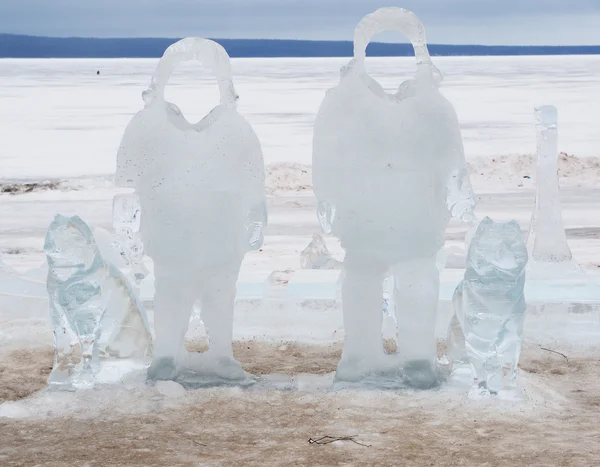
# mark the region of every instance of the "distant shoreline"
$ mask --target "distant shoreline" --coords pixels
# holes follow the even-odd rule
[[[177,38],[85,38],[77,37],[65,38],[4,34],[0,34],[0,58],[159,58],[168,46],[178,40]],[[347,57],[352,55],[353,46],[351,41],[320,41],[264,39],[213,39],[225,47],[231,57],[252,58]],[[429,49],[433,56],[513,56],[536,55],[600,55],[600,45],[592,46],[499,46],[430,44]],[[368,55],[381,57],[392,56],[413,56],[412,45],[404,43],[371,43],[368,49]]]

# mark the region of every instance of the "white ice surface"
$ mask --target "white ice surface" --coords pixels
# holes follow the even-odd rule
[[[114,173],[116,151],[125,126],[140,106],[140,97],[157,63],[157,59],[3,60],[0,64],[0,136],[3,148],[0,154],[0,179],[21,178],[70,178],[85,175],[106,175]],[[513,154],[534,153],[536,133],[532,130],[531,113],[533,108],[545,103],[556,105],[561,113],[561,131],[559,150],[580,156],[600,156],[600,133],[597,126],[596,109],[600,107],[600,61],[594,56],[541,56],[537,57],[435,57],[436,64],[445,75],[442,91],[455,106],[462,128],[467,158]],[[310,163],[313,121],[325,91],[339,82],[339,70],[348,58],[232,59],[232,66],[236,89],[240,95],[239,111],[252,125],[262,143],[266,163],[283,162]],[[192,65],[178,69],[166,90],[167,98],[179,106],[188,120],[197,121],[218,103],[216,81],[208,70]],[[388,90],[395,89],[401,81],[413,75],[415,66],[413,57],[396,58],[368,58],[367,69]]]

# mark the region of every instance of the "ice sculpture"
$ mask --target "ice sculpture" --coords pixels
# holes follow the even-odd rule
[[[320,234],[314,234],[311,242],[301,253],[301,267],[304,269],[340,269],[342,264],[342,263],[331,256],[324,239]]]
[[[436,265],[437,252],[444,246],[446,226],[452,214],[467,222],[473,222],[474,199],[467,174],[459,123],[453,107],[440,93],[441,74],[433,64],[428,52],[423,24],[415,14],[402,8],[383,8],[365,17],[355,29],[354,58],[342,69],[340,83],[326,94],[316,118],[313,145],[313,187],[318,200],[318,216],[323,230],[338,237],[346,253],[342,294],[345,334],[344,351],[335,376],[339,381],[358,381],[389,370],[390,365],[397,371],[400,366],[406,383],[418,387],[429,387],[437,383],[435,327],[439,287],[439,274]],[[402,83],[394,94],[387,93],[365,70],[365,47],[375,34],[389,29],[403,32],[413,44],[417,63],[416,77]],[[395,277],[395,305],[398,330],[398,354],[392,358],[384,355],[382,343],[382,282],[391,268]]]
[[[120,250],[122,257],[130,270],[130,274],[138,286],[148,274],[148,271],[143,263],[144,255],[143,243],[140,235],[140,221],[141,209],[139,203],[139,198],[134,194],[119,194],[114,197],[113,204],[113,224],[116,234],[116,240],[113,245]]]
[[[537,261],[549,263],[563,263],[572,261],[572,255],[567,242],[562,214],[558,174],[558,133],[557,110],[555,106],[547,105],[535,109],[537,141],[537,182],[535,207],[532,216],[528,240],[528,246],[533,261]]]
[[[70,389],[92,387],[95,382],[95,377],[102,369],[103,360],[120,359],[143,359],[151,355],[152,343],[145,313],[122,273],[102,258],[90,229],[84,221],[77,216],[68,218],[58,214],[48,229],[44,247],[49,267],[47,282],[55,344],[54,366],[48,380],[51,387]]]
[[[528,259],[527,249],[522,237],[520,226],[516,221],[497,223],[486,217],[479,225],[469,247],[464,279],[457,288],[453,299],[455,312],[450,325],[448,335],[448,356],[455,364],[469,362],[474,370],[476,381],[471,393],[471,397],[483,397],[516,389],[516,376],[521,347],[526,304],[523,292],[525,283],[525,269]]]
[[[245,373],[232,354],[233,317],[236,282],[243,257],[247,251],[261,247],[266,220],[265,173],[261,146],[252,128],[236,110],[237,95],[233,87],[230,60],[224,48],[212,41],[200,38],[186,38],[168,47],[154,72],[149,89],[143,93],[145,108],[134,116],[125,131],[118,153],[116,186],[135,188],[141,206],[140,231],[146,252],[154,261],[155,289],[155,348],[153,362],[148,372],[150,379],[176,379],[191,384],[245,379]],[[198,123],[189,124],[176,105],[164,100],[165,86],[175,67],[185,61],[196,59],[214,71],[220,92],[220,104]],[[207,328],[210,349],[204,354],[190,355],[185,351],[184,340],[194,302],[199,300],[202,319]]]

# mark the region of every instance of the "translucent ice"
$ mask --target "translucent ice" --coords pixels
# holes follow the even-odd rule
[[[147,276],[148,272],[143,262],[144,254],[143,244],[140,234],[140,223],[141,209],[139,203],[139,198],[134,194],[119,194],[114,197],[113,204],[113,224],[116,234],[115,246],[119,249],[125,262],[130,269],[136,284],[140,284],[143,279]]]
[[[330,253],[323,237],[319,234],[314,234],[311,242],[301,253],[301,267],[304,269],[340,269],[342,263],[333,258]]]
[[[122,273],[102,259],[90,228],[77,216],[69,218],[57,215],[48,230],[44,247],[49,267],[47,283],[55,345],[54,366],[49,378],[49,385],[61,388],[75,388],[90,387],[94,385],[95,377],[102,369],[103,361],[114,359],[142,359],[151,354],[152,344],[145,313]]]
[[[567,242],[562,214],[558,174],[558,133],[557,110],[555,106],[546,105],[535,109],[537,141],[537,183],[535,203],[528,240],[528,246],[533,261],[554,263],[569,262],[573,259]]]
[[[457,288],[454,297],[455,314],[451,321],[448,337],[448,355],[455,363],[469,361],[477,379],[471,395],[475,397],[486,396],[515,388],[517,367],[520,355],[526,305],[523,292],[525,283],[525,269],[528,257],[518,222],[496,223],[486,217],[480,224],[470,244],[464,279]]]
[[[337,379],[355,381],[389,367],[382,345],[382,283],[390,268],[394,274],[394,299],[398,330],[398,354],[407,382],[419,387],[432,386],[436,381],[435,361],[436,347],[434,335],[439,287],[439,275],[436,258],[444,243],[446,227],[451,215],[472,223],[474,200],[467,174],[458,119],[451,103],[444,98],[438,89],[442,76],[432,62],[427,49],[423,24],[412,12],[399,8],[383,8],[365,17],[355,29],[354,59],[342,69],[340,83],[327,93],[316,118],[313,145],[313,187],[318,200],[318,217],[323,230],[337,236],[346,252],[342,293],[345,334],[344,350],[337,374]],[[416,77],[400,84],[395,93],[388,93],[365,71],[365,53],[367,44],[375,34],[389,29],[403,32],[413,44],[417,63]]]
[[[265,175],[261,145],[252,128],[236,110],[237,95],[234,90],[229,57],[223,47],[212,41],[200,38],[186,38],[172,45],[166,50],[155,71],[149,89],[142,94],[146,106],[131,121],[125,131],[118,153],[116,180],[117,186],[134,188],[141,206],[140,231],[146,252],[154,261],[155,289],[155,355],[148,376],[155,379],[197,378],[208,380],[238,380],[246,377],[240,366],[233,358],[232,345],[233,309],[238,274],[245,252],[261,247],[266,220]],[[198,123],[189,123],[175,105],[165,100],[164,93],[167,82],[176,66],[187,60],[198,60],[213,71],[216,76],[220,92],[220,104]],[[210,349],[203,355],[188,355],[183,345],[193,304],[200,301],[202,319],[207,328]]]

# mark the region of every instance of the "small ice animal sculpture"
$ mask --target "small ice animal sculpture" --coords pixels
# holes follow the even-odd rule
[[[534,211],[532,215],[530,229],[527,243],[533,262],[552,263],[570,263],[572,259],[572,254],[568,245],[562,215],[558,171],[558,131],[557,108],[548,104],[535,109],[537,141],[537,184]]]
[[[265,189],[265,171],[260,143],[250,125],[236,110],[237,95],[233,86],[230,60],[224,48],[215,42],[201,38],[186,38],[168,47],[155,70],[149,89],[143,93],[145,108],[136,114],[126,129],[117,156],[116,186],[134,189],[141,205],[140,230],[146,253],[154,260],[155,292],[155,336],[154,359],[148,371],[149,379],[176,379],[185,383],[201,385],[243,380],[246,374],[233,356],[232,343],[234,303],[238,275],[243,257],[248,250],[260,248],[267,219]],[[177,106],[165,100],[165,87],[176,66],[188,60],[199,60],[216,75],[220,92],[220,104],[198,123],[189,123]],[[202,319],[207,329],[209,348],[205,354],[188,354],[183,344],[193,307],[199,300]]]
[[[312,240],[306,248],[301,253],[301,265],[302,269],[341,269],[342,263],[331,256],[324,239],[320,234],[314,234]]]
[[[152,342],[145,313],[123,274],[101,257],[92,232],[85,222],[77,216],[68,218],[57,214],[47,232],[44,248],[49,268],[47,281],[55,348],[53,369],[48,380],[51,387],[68,389],[93,387],[96,375],[101,371],[104,360],[124,359],[143,360],[152,354]]]
[[[474,397],[485,397],[503,390],[510,391],[516,389],[516,378],[521,348],[526,305],[524,296],[525,270],[528,259],[527,249],[522,237],[520,226],[516,221],[497,223],[486,217],[479,225],[471,241],[467,257],[467,266],[464,278],[457,288],[453,297],[454,313],[448,332],[448,356],[455,365],[469,362],[477,379],[470,395]]]
[[[432,62],[427,48],[424,26],[414,13],[400,8],[382,8],[364,18],[355,29],[354,58],[342,69],[340,83],[326,94],[316,118],[313,143],[313,187],[318,200],[318,217],[324,232],[337,236],[346,252],[343,268],[342,302],[345,334],[343,354],[335,375],[338,381],[358,381],[389,371],[390,363],[396,373],[402,367],[402,378],[410,385],[423,388],[437,384],[435,327],[439,289],[439,272],[436,265],[437,252],[444,247],[445,229],[452,215],[468,223],[473,222],[474,199],[467,173],[459,124],[452,104],[444,98],[438,88],[443,76]],[[417,63],[416,77],[402,83],[395,93],[389,93],[365,71],[366,46],[374,35],[385,30],[396,30],[405,34],[413,45]],[[394,276],[398,350],[393,358],[384,354],[382,338],[382,282],[391,269]]]

